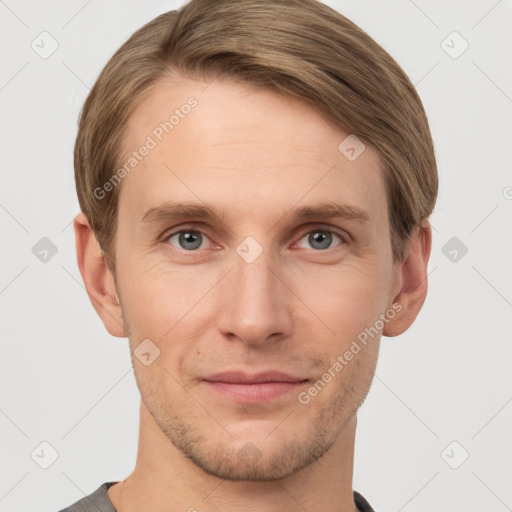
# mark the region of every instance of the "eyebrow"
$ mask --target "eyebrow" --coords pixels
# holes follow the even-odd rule
[[[156,224],[175,221],[181,219],[188,219],[197,218],[224,222],[224,214],[213,205],[190,203],[179,203],[167,202],[157,206],[150,208],[138,217],[138,222],[145,224]],[[362,222],[368,222],[370,218],[369,214],[364,210],[358,207],[349,205],[344,205],[333,202],[328,202],[315,205],[305,206],[298,208],[294,208],[282,216],[285,217],[291,214],[292,218],[298,221],[331,218],[341,218],[349,220],[354,220]]]

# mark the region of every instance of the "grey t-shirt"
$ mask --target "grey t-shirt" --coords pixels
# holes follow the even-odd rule
[[[109,498],[107,492],[110,486],[111,486],[119,482],[106,482],[100,486],[97,490],[66,508],[61,510],[60,512],[116,512],[116,511]],[[355,503],[360,512],[375,512],[371,506],[363,496],[357,492],[353,491]]]

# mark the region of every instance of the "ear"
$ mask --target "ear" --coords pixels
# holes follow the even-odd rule
[[[108,332],[112,335],[118,337],[126,337],[120,304],[113,277],[105,262],[102,252],[87,218],[82,211],[74,218],[74,226],[78,266],[89,297],[94,308],[102,320]]]
[[[428,277],[427,270],[431,249],[432,234],[430,224],[426,219],[421,225],[415,227],[407,243],[406,257],[400,265],[399,274],[399,290],[393,302],[400,304],[401,308],[393,319],[387,322],[383,330],[383,335],[390,337],[397,336],[403,333],[412,325],[423,305],[426,297],[428,286]]]

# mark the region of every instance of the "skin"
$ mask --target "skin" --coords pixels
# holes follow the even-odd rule
[[[78,264],[91,301],[110,335],[129,338],[133,367],[141,395],[139,447],[135,469],[125,481],[109,488],[109,497],[118,511],[234,511],[353,511],[352,478],[357,411],[370,387],[378,356],[380,337],[400,335],[414,322],[427,294],[427,269],[432,233],[427,220],[411,234],[404,262],[393,262],[389,235],[388,206],[379,154],[369,145],[355,161],[349,161],[337,148],[348,134],[324,119],[316,110],[299,100],[225,79],[208,84],[191,78],[172,77],[159,83],[131,117],[125,140],[127,154],[142,145],[149,133],[192,95],[199,103],[121,182],[115,252],[116,280],[108,268],[84,213],[74,218]],[[263,403],[241,403],[213,390],[200,379],[208,374],[237,369],[251,374],[274,369],[309,380],[295,390]],[[365,328],[369,327],[396,302],[402,308],[307,405],[300,403],[296,396],[318,380]],[[223,212],[223,220],[193,218],[150,224],[137,222],[143,212],[166,201],[213,205]],[[368,221],[341,218],[293,219],[291,209],[329,201],[366,210]],[[147,338],[159,348],[161,354],[147,367],[132,352]],[[249,235],[262,247],[262,253],[250,264],[237,253],[236,248]],[[201,248],[189,250],[175,233],[181,229],[200,231]],[[310,235],[330,229],[326,246],[319,247]]]

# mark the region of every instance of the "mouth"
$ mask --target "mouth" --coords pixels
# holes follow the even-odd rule
[[[270,401],[296,390],[309,381],[301,377],[294,376],[278,371],[269,371],[255,374],[249,374],[242,372],[227,372],[211,375],[201,380],[209,389],[220,394],[239,402],[250,403],[265,402]]]

